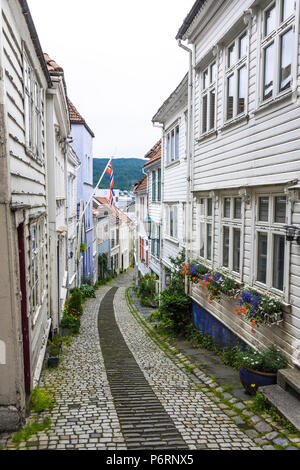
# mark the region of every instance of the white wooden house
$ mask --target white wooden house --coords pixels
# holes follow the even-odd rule
[[[0,98],[0,130],[1,134],[0,159],[0,253],[1,257],[0,276],[0,405],[0,429],[14,429],[25,416],[26,399],[39,376],[51,322],[48,298],[48,260],[47,183],[46,135],[45,128],[46,91],[52,84],[26,0],[2,0],[0,6],[1,11],[0,46],[1,79]]]
[[[162,204],[160,217],[162,222],[161,235],[161,261],[162,265],[161,280],[161,288],[166,287],[166,274],[163,268],[170,268],[172,264],[169,258],[176,258],[182,251],[185,247],[186,229],[186,224],[187,178],[187,113],[188,91],[188,76],[186,75],[179,85],[163,104],[152,119],[153,123],[158,123],[162,125],[161,164],[161,184]],[[150,191],[152,186],[150,183]]]
[[[162,190],[161,167],[161,140],[159,140],[149,152],[145,156],[148,160],[143,167],[147,175],[148,201],[149,200],[147,216],[149,216],[150,229],[149,234],[148,250],[149,254],[147,258],[150,272],[160,279],[161,275],[161,264],[160,260],[161,246],[162,208],[162,195],[161,188]]]
[[[193,81],[193,129],[192,152],[193,229],[190,243],[191,256],[213,269],[222,269],[244,285],[252,287],[262,293],[271,292],[283,299],[285,312],[282,323],[269,327],[261,326],[252,333],[250,324],[235,314],[235,301],[208,302],[200,287],[192,287],[191,293],[196,321],[209,315],[212,322],[237,336],[247,343],[260,349],[274,343],[288,356],[290,363],[300,366],[300,247],[297,242],[300,231],[300,179],[299,45],[300,2],[285,0],[233,0],[219,1],[205,0],[196,2],[177,35],[178,41],[187,41],[192,53]],[[296,226],[294,241],[286,240],[286,224]]]
[[[149,262],[150,242],[146,229],[145,222],[148,212],[149,205],[148,194],[148,186],[147,177],[146,175],[134,185],[133,190],[135,197],[135,232],[134,249],[135,267],[136,271],[135,274],[136,282],[147,274],[150,274]]]

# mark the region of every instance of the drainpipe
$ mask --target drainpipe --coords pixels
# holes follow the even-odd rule
[[[70,138],[66,138],[64,139],[65,153],[64,157],[65,161],[65,200],[66,202],[65,215],[66,235],[66,263],[67,275],[66,279],[67,297],[68,299],[70,290],[69,287],[69,232],[68,228],[69,214],[69,204],[68,195],[69,197],[68,188],[68,154],[69,144]]]
[[[178,39],[178,46],[184,50],[189,53],[189,62],[188,85],[188,109],[187,132],[187,200],[186,220],[185,227],[186,260],[186,264],[189,261],[191,252],[192,234],[192,214],[193,208],[192,185],[192,154],[193,150],[192,141],[192,109],[193,87],[193,50],[182,44],[181,39]],[[188,287],[186,281],[186,293],[188,293]]]

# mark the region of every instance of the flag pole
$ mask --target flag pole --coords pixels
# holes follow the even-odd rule
[[[95,194],[103,178],[109,165],[112,160],[112,157],[111,157],[108,162],[93,192],[84,209],[84,210],[81,215],[78,221],[77,222],[76,228],[77,228],[86,211],[87,210],[89,205]]]

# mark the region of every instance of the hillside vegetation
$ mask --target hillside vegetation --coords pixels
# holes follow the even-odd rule
[[[142,170],[143,165],[145,164],[146,160],[135,158],[114,158],[113,161],[113,166],[115,182],[115,189],[126,190],[130,190],[134,183],[141,179],[143,175]],[[108,163],[108,159],[105,158],[93,159],[93,182],[94,188],[98,182],[100,177],[104,170],[107,163]],[[99,187],[99,188],[104,189],[108,189],[110,182],[110,174],[105,174],[105,175]]]

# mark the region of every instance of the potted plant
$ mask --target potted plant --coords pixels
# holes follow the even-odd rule
[[[52,341],[48,340],[48,366],[51,367],[55,367],[58,365],[61,351],[62,347],[62,337],[58,335],[57,334]]]
[[[259,387],[269,385],[276,384],[277,380],[277,371],[280,369],[286,368],[288,364],[287,358],[277,349],[275,345],[273,345],[268,348],[261,351],[258,351],[248,348],[244,351],[240,350],[237,353],[237,357],[241,365],[240,370],[240,379],[247,393],[251,395],[254,395]]]

